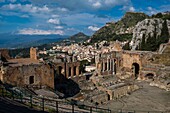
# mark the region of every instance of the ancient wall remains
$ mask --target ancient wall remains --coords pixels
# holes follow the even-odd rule
[[[123,63],[123,67],[125,67],[131,69],[132,67],[133,62],[134,63],[138,63],[141,68],[141,65],[140,54],[128,52],[124,52],[122,55]]]
[[[116,99],[126,95],[129,93],[130,93],[136,90],[137,88],[138,90],[138,86],[134,85],[127,85],[120,87],[113,90],[112,93],[112,99]]]
[[[122,49],[121,42],[117,41],[114,43],[112,50],[113,48],[113,51],[122,51]]]
[[[119,55],[121,53],[117,52],[110,52],[112,53],[107,53],[103,54],[96,59],[96,67],[98,71],[99,74],[101,75],[105,75],[116,74],[116,73],[119,69],[120,65],[121,67],[121,62],[120,58],[121,59]]]
[[[108,101],[107,93],[105,92],[98,94],[92,97],[91,98],[91,102],[95,104],[102,104]]]
[[[30,58],[33,59],[37,60],[37,49],[32,47],[30,49]]]
[[[54,72],[52,68],[49,65],[45,64],[29,64],[31,65],[13,66],[15,67],[9,66],[3,67],[5,71],[4,70],[3,79],[4,77],[3,82],[9,84],[16,86],[36,86],[40,87],[42,86],[46,86],[50,87],[54,89]]]
[[[59,62],[61,63],[56,63],[55,65],[57,72],[58,75],[62,75],[67,78],[78,76],[80,75],[80,68],[79,70],[80,66],[80,62]]]

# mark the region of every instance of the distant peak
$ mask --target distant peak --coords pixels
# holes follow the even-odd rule
[[[86,35],[82,32],[78,32],[77,34],[82,35]]]
[[[78,32],[78,33],[70,37],[71,40],[75,40],[81,42],[79,41],[84,41],[90,37],[86,35],[82,32]]]

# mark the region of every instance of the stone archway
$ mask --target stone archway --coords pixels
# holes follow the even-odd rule
[[[108,101],[111,100],[110,97],[109,93],[108,95],[107,93],[107,99]]]
[[[138,63],[133,63],[132,66],[132,70],[133,76],[137,79],[139,75],[140,67]]]
[[[153,73],[149,73],[145,75],[145,79],[151,79],[149,80],[153,79],[154,75]]]
[[[61,66],[58,67],[59,74],[60,76],[63,72],[61,71],[63,71],[63,67]]]

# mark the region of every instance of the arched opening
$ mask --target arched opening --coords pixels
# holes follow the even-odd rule
[[[132,66],[132,71],[135,78],[138,78],[140,67],[138,63],[133,63]]]
[[[60,66],[58,67],[59,73],[60,76],[62,73],[63,68],[64,67]]]
[[[34,84],[34,76],[30,76],[29,79],[29,84]]]
[[[76,66],[74,66],[73,73],[75,77],[76,74]]]
[[[108,101],[110,100],[110,95],[108,94],[107,93]]]
[[[155,74],[149,73],[145,75],[145,78],[148,79],[153,79],[154,75]]]
[[[69,67],[69,75],[68,75],[70,78],[71,74],[71,67]]]

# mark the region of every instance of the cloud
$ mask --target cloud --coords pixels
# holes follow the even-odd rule
[[[1,3],[6,1],[4,0],[0,0]]]
[[[18,0],[8,0],[13,3],[17,1]]]
[[[100,29],[100,28],[93,26],[89,26],[88,29],[92,31],[96,31]]]
[[[126,6],[122,6],[124,7],[119,10],[121,10],[133,12],[137,10],[133,7],[134,6],[128,5]]]
[[[150,15],[152,15],[158,13],[159,11],[155,9],[150,6],[146,8],[148,9],[145,11],[145,12]]]
[[[16,10],[22,12],[38,13],[41,13],[50,12],[50,9],[45,5],[41,7],[35,6],[34,6],[31,4],[27,4],[23,5],[19,3],[20,4],[13,4],[9,3],[11,4],[3,5],[1,9],[5,10],[9,10],[13,11]]]
[[[61,24],[61,21],[58,19],[49,19],[47,22],[51,24],[57,24],[57,25]]]
[[[25,29],[20,30],[19,29],[18,34],[33,35],[49,35],[54,34],[63,35],[64,33],[64,31],[60,30],[43,30],[37,29],[27,28]]]
[[[61,26],[56,26],[53,28],[58,29],[63,29],[65,27]]]
[[[59,7],[58,6],[57,10],[63,12],[69,11],[67,10],[69,9]]]
[[[29,18],[29,15],[24,15],[26,14],[19,16],[22,18]]]
[[[130,1],[132,0],[68,0],[70,1],[66,0],[58,0],[58,4],[62,7],[64,7],[70,10],[75,10],[79,11],[84,10],[89,10],[104,9],[110,9],[116,6],[121,5],[126,5],[132,2]]]
[[[131,6],[129,9],[129,11],[134,12],[135,10],[135,8]]]
[[[60,17],[60,15],[54,14],[50,17],[56,18]]]
[[[100,8],[102,6],[100,2],[99,1],[93,4],[94,9],[95,8]]]

